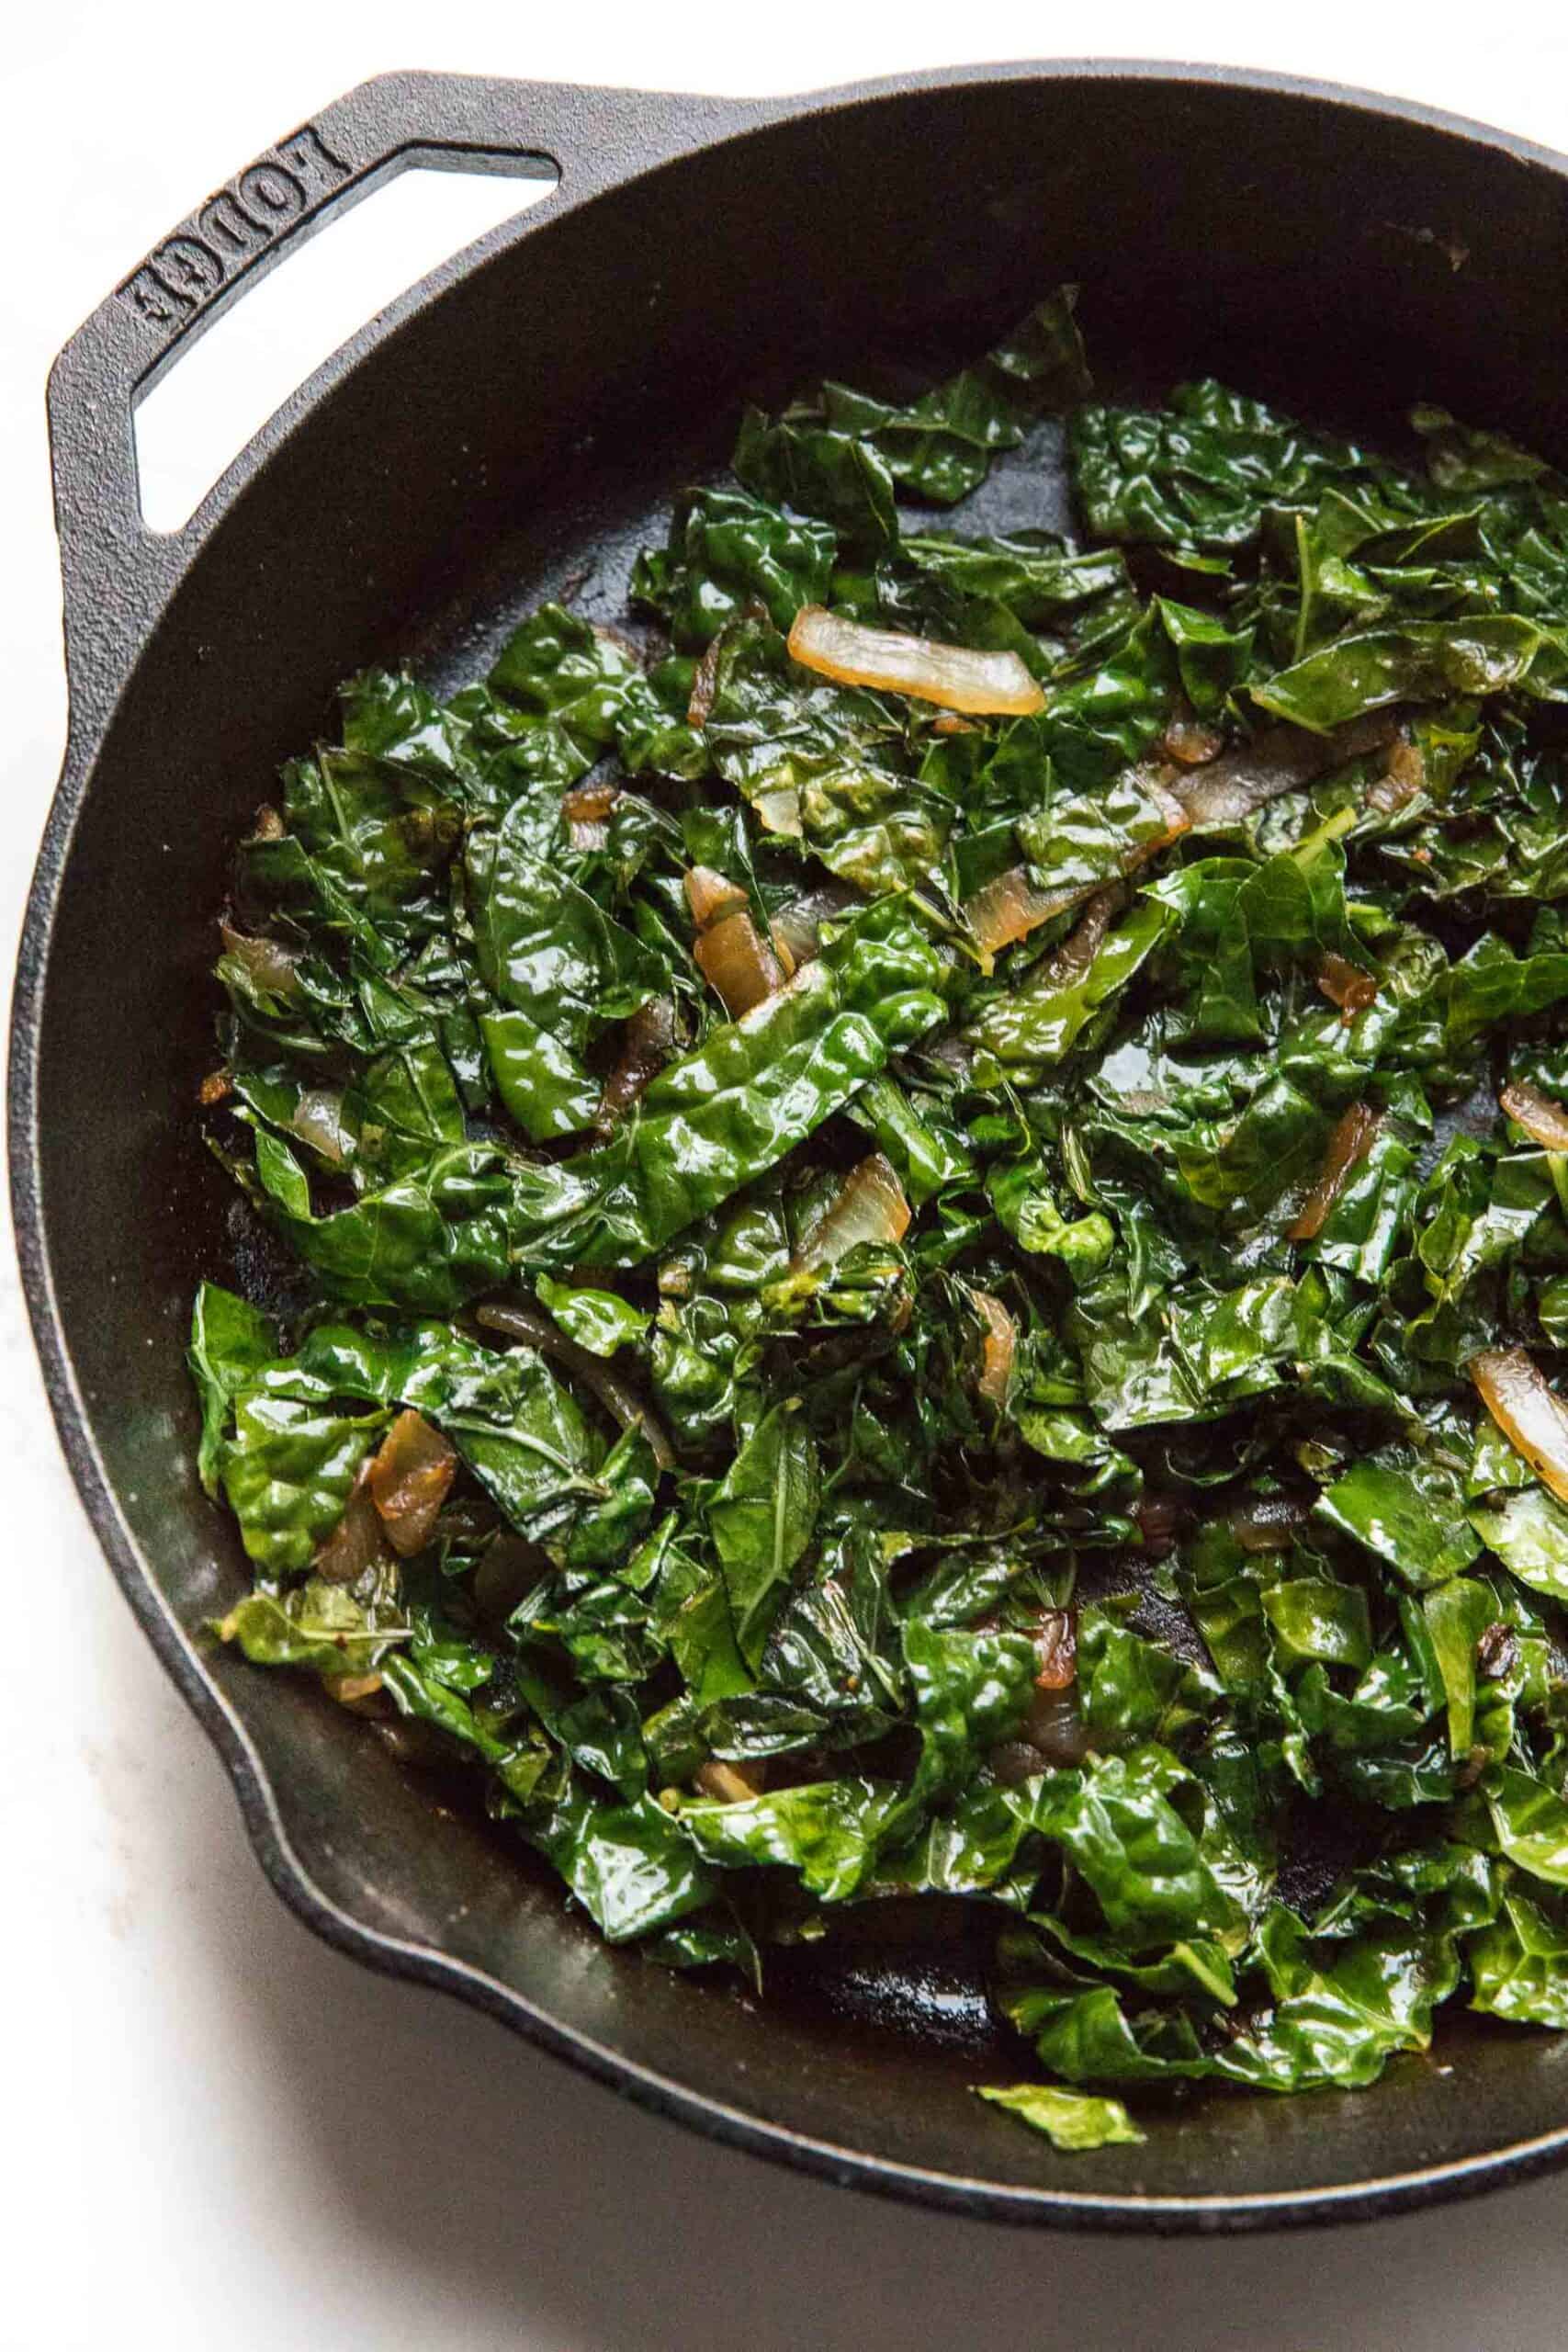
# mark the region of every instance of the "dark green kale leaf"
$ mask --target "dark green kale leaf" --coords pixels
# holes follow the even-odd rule
[[[600,1932],[671,1967],[732,1966],[765,1994],[771,1962],[953,1916],[1048,2078],[981,2093],[1068,2150],[1137,2141],[1112,2086],[1359,2089],[1429,2041],[1444,2004],[1568,2031],[1568,1512],[1553,1414],[1568,1389],[1568,483],[1516,442],[1418,409],[1412,465],[1203,381],[1154,410],[1092,404],[1068,295],[933,389],[908,376],[744,419],[731,482],[685,491],[629,583],[655,652],[551,603],[515,628],[487,677],[444,703],[406,673],[366,670],[342,690],[342,740],[293,763],[239,850],[217,971],[228,1001],[203,1092],[214,1154],[241,1187],[238,1251],[256,1257],[255,1213],[298,1263],[283,1321],[208,1282],[191,1323],[198,1476],[232,1513],[252,1579],[210,1630],[245,1660],[310,1673],[542,1853]],[[786,636],[803,605],[1020,664],[1043,700],[1028,717],[841,686],[791,659]],[[1061,410],[1084,545],[1026,515]],[[936,530],[898,506],[961,500],[1011,450],[999,530]],[[1499,1386],[1501,1354],[1536,1401],[1528,1457]]]

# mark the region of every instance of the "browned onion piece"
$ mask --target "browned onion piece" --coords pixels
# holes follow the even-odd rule
[[[695,962],[733,1018],[739,1019],[784,987],[784,975],[772,946],[763,941],[745,905],[712,922],[697,938],[693,950]]]
[[[383,1553],[383,1527],[370,1491],[368,1463],[362,1465],[341,1520],[318,1551],[312,1563],[314,1573],[331,1584],[353,1585]]]
[[[1141,1540],[1145,1547],[1155,1551],[1169,1549],[1185,1507],[1178,1496],[1169,1494],[1156,1495],[1145,1494],[1140,1500],[1135,1513]]]
[[[1502,1088],[1498,1100],[1505,1114],[1543,1148],[1554,1152],[1568,1151],[1568,1108],[1526,1081],[1510,1081]]]
[[[456,1472],[457,1456],[450,1443],[416,1411],[409,1408],[398,1414],[369,1466],[369,1484],[373,1499],[393,1549],[404,1558],[421,1551],[430,1540]]]
[[[799,1249],[795,1261],[795,1271],[817,1271],[836,1263],[852,1249],[863,1243],[897,1243],[908,1228],[911,1213],[896,1172],[883,1153],[874,1152],[858,1163]]]
[[[1049,1769],[1077,1767],[1089,1752],[1090,1739],[1081,1714],[1075,1666],[1064,1682],[1036,1685],[1023,1725],[1014,1738],[991,1749],[988,1760],[992,1773],[1003,1785],[1014,1786]]]
[[[775,950],[793,970],[815,958],[819,952],[822,925],[842,914],[852,899],[840,886],[829,885],[809,891],[778,910],[771,920],[770,930]]]
[[[1398,723],[1393,713],[1382,710],[1348,722],[1323,736],[1282,723],[1261,730],[1248,742],[1236,744],[1191,775],[1181,777],[1172,787],[1195,824],[1238,823],[1278,797],[1305,786],[1341,763],[1389,741]]]
[[[1244,1550],[1253,1554],[1288,1548],[1296,1530],[1308,1517],[1310,1505],[1300,1498],[1280,1496],[1260,1498],[1231,1513],[1228,1527]]]
[[[716,636],[705,650],[695,668],[687,709],[687,725],[699,731],[705,726],[716,693],[718,669],[723,640],[721,636]]]
[[[1363,1103],[1355,1104],[1342,1115],[1328,1138],[1322,1169],[1298,1216],[1288,1229],[1288,1238],[1299,1242],[1314,1238],[1323,1227],[1348,1178],[1370,1148],[1381,1123],[1378,1115]]]
[[[976,1385],[979,1396],[988,1402],[999,1406],[1005,1401],[1011,1375],[1016,1348],[1017,1329],[1012,1317],[999,1300],[984,1290],[972,1292],[971,1297],[986,1326],[982,1368]]]
[[[670,999],[655,998],[637,1009],[626,1021],[620,1057],[604,1089],[594,1121],[595,1130],[606,1134],[670,1059],[675,1044],[675,1019],[673,1003]]]
[[[364,1711],[367,1702],[376,1699],[384,1688],[381,1673],[374,1671],[361,1675],[322,1676],[323,1686],[335,1701],[353,1711]]]
[[[1066,1689],[1077,1680],[1076,1618],[1072,1609],[1045,1611],[1041,1617],[1035,1638],[1038,1667],[1034,1681],[1037,1690],[1055,1692]]]
[[[345,1147],[349,1140],[342,1123],[343,1095],[333,1089],[310,1089],[303,1091],[288,1125],[290,1131],[334,1166],[343,1166],[347,1156]]]
[[[1370,805],[1386,814],[1404,805],[1423,788],[1426,779],[1424,756],[1418,744],[1401,736],[1389,746],[1384,775],[1371,786],[1367,796]]]
[[[602,821],[609,816],[620,796],[619,786],[607,781],[592,781],[578,785],[566,793],[562,801],[562,813],[570,823],[589,823]]]
[[[1348,1014],[1354,1015],[1365,1010],[1378,998],[1378,985],[1372,978],[1336,952],[1330,951],[1325,954],[1316,979],[1318,990]]]
[[[840,684],[874,687],[977,715],[1027,715],[1044,708],[1045,695],[1016,652],[981,651],[893,631],[870,628],[814,605],[800,609],[789,632],[788,650],[796,662]]]
[[[704,1761],[694,1776],[694,1784],[701,1793],[718,1802],[728,1803],[747,1801],[761,1793],[766,1784],[765,1763],[755,1762],[739,1764],[715,1758]]]
[[[1032,882],[1027,865],[1006,870],[973,894],[964,904],[963,912],[981,951],[990,956],[1028,935],[1045,922],[1090,898],[1094,886],[1087,885],[1042,890]],[[1139,771],[1139,782],[1167,819],[1166,831],[1140,844],[1122,865],[1122,876],[1130,875],[1190,829],[1192,820],[1178,797],[1169,788],[1168,773],[1150,767]]]
[[[1467,1369],[1490,1415],[1511,1443],[1558,1498],[1568,1502],[1568,1411],[1526,1351],[1516,1349],[1484,1351],[1471,1359]]]
[[[1203,766],[1217,758],[1224,748],[1224,739],[1222,731],[1197,719],[1190,709],[1184,709],[1168,722],[1159,745],[1167,758],[1184,767]]]
[[[1046,1762],[1054,1766],[1074,1766],[1082,1762],[1089,1748],[1089,1736],[1080,1713],[1077,1680],[1058,1688],[1036,1687],[1021,1736]]]
[[[1063,986],[1089,968],[1124,899],[1121,887],[1114,884],[1095,893],[1087,902],[1079,921],[1065,941],[1045,960],[1030,980],[1048,988]]]
[[[1016,1787],[1043,1770],[1044,1760],[1041,1752],[1025,1741],[1021,1739],[1002,1743],[991,1749],[987,1761],[995,1779],[1004,1786]]]
[[[225,954],[243,968],[253,984],[260,992],[289,1000],[299,994],[298,954],[278,942],[264,936],[243,934],[224,922],[220,928]]]
[[[573,787],[562,799],[562,813],[567,824],[570,847],[581,853],[603,848],[608,841],[608,819],[620,796],[618,787],[609,783],[591,783]]]
[[[964,902],[963,913],[982,952],[993,956],[1079,901],[1086,894],[1082,887],[1041,890],[1031,882],[1027,866],[1018,865],[993,878]]]
[[[203,1108],[211,1107],[227,1099],[233,1090],[231,1074],[227,1068],[221,1068],[210,1073],[203,1079],[198,1089],[197,1099]]]
[[[670,1438],[654,1412],[610,1364],[571,1340],[552,1321],[527,1306],[511,1304],[480,1306],[475,1318],[483,1327],[554,1357],[592,1391],[621,1427],[641,1429],[660,1471],[672,1468],[676,1457]]]
[[[716,870],[699,865],[687,870],[684,878],[685,892],[694,924],[700,931],[705,929],[721,914],[744,908],[747,902],[746,892],[741,887]]]

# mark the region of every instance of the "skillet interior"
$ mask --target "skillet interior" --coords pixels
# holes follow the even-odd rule
[[[1416,391],[1568,455],[1568,400],[1542,299],[1568,265],[1568,182],[1548,163],[1409,117],[1271,86],[1061,70],[807,103],[570,209],[550,203],[308,406],[206,540],[118,703],[91,772],[48,930],[51,874],[43,874],[25,956],[17,1034],[38,1116],[16,1135],[24,1258],[40,1326],[76,1470],[131,1597],[224,1743],[265,1860],[291,1901],[365,1957],[447,1984],[630,2088],[727,2134],[849,2178],[1021,2217],[1178,2228],[1327,2217],[1486,2182],[1548,2155],[1568,2116],[1568,2042],[1460,2029],[1364,2097],[1201,2100],[1152,2116],[1148,2145],[1066,2159],[963,2094],[998,2064],[952,1954],[897,1969],[855,1956],[770,2007],[604,1950],[547,1881],[476,1825],[452,1818],[313,1689],[190,1645],[189,1632],[242,1589],[238,1542],[197,1490],[183,1346],[192,1285],[201,1273],[254,1286],[263,1273],[227,1185],[201,1151],[190,1102],[209,1054],[211,924],[231,844],[284,758],[327,723],[335,682],[365,661],[406,658],[444,685],[475,672],[516,613],[569,583],[592,616],[618,615],[626,565],[682,481],[722,458],[739,401],[828,372],[863,379],[884,352],[942,362],[979,344],[1060,277],[1081,278],[1091,356],[1151,386],[1210,370],[1319,418],[1384,435]],[[1053,520],[1049,474],[1011,469],[996,492],[1012,520]]]

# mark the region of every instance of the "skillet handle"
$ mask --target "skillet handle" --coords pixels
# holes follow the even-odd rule
[[[560,176],[557,194],[490,235],[497,244],[526,232],[536,220],[698,143],[748,112],[744,103],[423,73],[385,75],[359,85],[262,153],[180,223],[90,316],[57,357],[48,384],[51,451],[62,561],[72,743],[92,737],[193,555],[241,489],[255,460],[254,441],[178,533],[150,531],[141,513],[132,418],[135,400],[222,309],[331,215],[410,161]],[[397,322],[398,305],[355,338],[361,347]]]

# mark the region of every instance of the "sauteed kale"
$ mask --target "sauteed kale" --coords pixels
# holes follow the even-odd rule
[[[1514,443],[1421,407],[1404,463],[1201,381],[1151,412],[1096,402],[1065,291],[978,363],[902,405],[829,385],[778,418],[745,417],[729,481],[687,492],[632,578],[631,641],[547,604],[445,706],[410,676],[367,672],[344,689],[340,743],[293,762],[240,850],[221,953],[223,1067],[205,1085],[215,1150],[301,1269],[287,1325],[209,1283],[194,1313],[203,1481],[237,1516],[255,1584],[216,1630],[256,1663],[302,1668],[416,1758],[468,1765],[490,1811],[547,1859],[605,1937],[676,1965],[729,1962],[763,1986],[778,1946],[967,1912],[990,1926],[995,1997],[1043,2078],[988,2094],[1070,2147],[1138,2136],[1111,2089],[1202,2079],[1277,2091],[1368,2085],[1452,2002],[1523,2025],[1568,2025],[1568,482]],[[1081,537],[949,526],[998,457],[1040,481],[1063,441]]]

